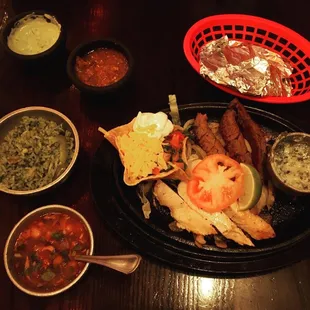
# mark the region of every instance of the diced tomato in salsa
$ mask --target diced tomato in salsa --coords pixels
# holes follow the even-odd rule
[[[13,266],[20,281],[32,288],[41,289],[45,291],[51,291],[65,286],[79,275],[86,263],[74,261],[74,255],[88,254],[90,247],[90,236],[85,226],[79,219],[67,214],[59,213],[48,213],[33,221],[25,230],[21,232],[15,244],[13,256]]]
[[[183,133],[181,131],[177,130],[177,131],[172,132],[170,136],[170,143],[171,147],[177,150],[181,149],[182,147],[183,139],[184,141],[185,137]]]

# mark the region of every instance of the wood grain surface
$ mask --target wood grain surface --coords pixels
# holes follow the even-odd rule
[[[26,69],[9,57],[0,48],[0,117],[18,108],[34,105],[48,106],[63,112],[74,122],[80,134],[81,150],[77,166],[72,176],[57,191],[38,197],[23,198],[0,194],[0,248],[3,249],[7,236],[16,222],[29,211],[44,205],[56,203],[73,207],[82,213],[91,224],[95,237],[95,253],[103,255],[124,254],[133,251],[121,239],[104,226],[92,202],[89,185],[89,172],[90,160],[103,138],[96,130],[99,125],[107,129],[126,122],[136,115],[139,110],[154,111],[167,107],[168,94],[176,93],[179,104],[207,101],[229,102],[231,96],[218,90],[207,83],[192,70],[183,53],[182,43],[185,33],[194,22],[206,16],[223,13],[243,13],[261,16],[285,24],[310,40],[309,14],[310,4],[309,0],[299,0],[289,3],[279,0],[156,0],[61,0],[1,0],[0,5],[0,18],[4,11],[11,17],[20,12],[36,9],[44,9],[54,12],[66,30],[68,52],[83,41],[105,37],[113,37],[124,43],[132,53],[135,63],[132,79],[127,88],[115,96],[98,100],[81,95],[71,84],[65,73],[66,57],[59,58],[55,65],[35,70]],[[174,270],[144,256],[140,267],[133,275],[125,276],[101,267],[92,266],[82,280],[66,293],[50,298],[37,298],[28,296],[14,287],[5,273],[3,262],[0,266],[1,309],[27,310],[142,309],[185,309],[266,309],[270,310],[297,309],[310,309],[310,261],[304,261],[284,269],[265,275],[239,279],[203,277]],[[310,132],[310,102],[284,106],[242,101],[247,104],[268,110],[286,118]]]

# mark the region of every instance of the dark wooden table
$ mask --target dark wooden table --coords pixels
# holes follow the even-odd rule
[[[59,66],[39,73],[26,71],[0,51],[0,117],[18,108],[34,105],[41,105],[54,108],[64,113],[75,123],[80,135],[82,149],[76,170],[70,179],[55,192],[38,197],[20,198],[0,194],[0,244],[1,250],[9,233],[15,223],[28,212],[40,206],[55,203],[70,206],[83,213],[93,227],[96,252],[102,255],[128,253],[133,250],[103,224],[91,199],[89,183],[90,160],[103,138],[97,131],[98,124],[108,129],[128,121],[139,111],[155,111],[167,106],[168,94],[176,93],[179,104],[206,101],[219,101],[226,102],[232,98],[205,82],[192,69],[185,59],[182,47],[183,38],[188,28],[196,21],[206,16],[222,13],[242,13],[262,16],[284,24],[310,39],[309,15],[310,5],[309,0],[297,0],[289,5],[281,0],[193,0],[189,1],[165,0],[134,0],[130,1],[118,0],[12,0],[2,4],[1,10],[6,10],[11,17],[20,12],[35,9],[51,10],[59,17],[67,32],[67,50],[71,50],[82,41],[104,37],[115,37],[129,47],[135,60],[135,68],[130,87],[116,98],[95,102],[82,96],[68,81],[65,72],[64,62],[59,61]],[[103,268],[92,266],[86,276],[70,290],[58,296],[42,299],[31,297],[21,292],[12,285],[1,263],[0,269],[1,309],[45,310],[64,309],[262,309],[310,309],[310,261],[304,261],[295,265],[267,275],[239,279],[211,278],[182,273],[145,257],[139,269],[129,277]],[[268,105],[251,102],[244,102],[277,113],[310,132],[310,102],[292,105]]]

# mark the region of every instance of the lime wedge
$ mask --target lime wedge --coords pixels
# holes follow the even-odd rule
[[[256,205],[260,198],[262,191],[262,182],[260,176],[258,172],[253,166],[241,163],[242,164],[240,164],[243,170],[244,174],[244,192],[242,196],[238,199],[238,210],[243,211],[253,208]]]

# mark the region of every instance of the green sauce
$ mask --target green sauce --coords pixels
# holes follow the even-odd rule
[[[275,169],[277,174],[284,183],[298,190],[306,191],[310,191],[310,137],[304,136],[291,135],[285,138],[276,146],[274,154]]]
[[[25,17],[17,22],[14,28],[12,29],[7,42],[10,49],[16,53],[23,55],[33,55],[41,53],[47,50],[53,46],[58,39],[60,35],[61,27],[54,17],[47,15],[40,15],[30,14]]]

